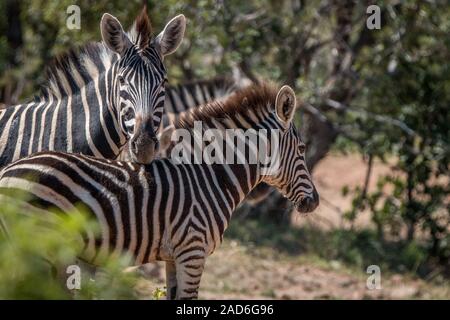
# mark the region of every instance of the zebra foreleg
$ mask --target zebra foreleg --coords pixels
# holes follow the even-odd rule
[[[165,262],[166,266],[166,289],[167,291],[166,296],[167,300],[172,300],[176,298],[177,282],[176,271],[175,262],[173,261],[167,261]]]
[[[205,259],[204,257],[200,257],[196,256],[195,259],[176,261],[176,277],[177,281],[176,298],[177,300],[196,299],[198,298],[198,293],[201,277],[204,269]]]

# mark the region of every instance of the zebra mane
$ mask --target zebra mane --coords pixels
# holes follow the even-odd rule
[[[172,121],[175,128],[180,128],[189,129],[193,127],[195,121],[207,121],[213,118],[230,118],[237,115],[241,115],[244,116],[250,113],[267,113],[274,106],[278,90],[275,85],[268,83],[263,83],[259,84],[253,84],[237,91],[224,100],[217,100],[181,113],[181,114]]]
[[[142,49],[146,48],[150,44],[153,37],[153,32],[151,23],[149,18],[147,14],[147,7],[145,4],[139,15],[136,19],[131,29],[127,34],[131,41],[138,46],[138,48]]]
[[[45,98],[49,96],[53,96],[61,98],[77,91],[110,67],[114,60],[119,56],[111,50],[102,42],[91,42],[81,47],[74,48],[54,58],[47,68],[46,73],[47,84],[43,86],[42,91],[41,98]]]

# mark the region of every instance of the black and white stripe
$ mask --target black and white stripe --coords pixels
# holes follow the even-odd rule
[[[179,84],[175,86],[168,86],[166,89],[166,97],[164,111],[167,117],[163,117],[162,128],[161,132],[170,124],[177,115],[188,110],[211,102],[225,99],[240,87],[237,81],[230,77],[216,77],[216,78],[204,80],[198,80],[186,83]],[[275,190],[265,183],[261,183],[249,193],[245,200],[252,206],[255,206],[264,200]],[[158,157],[166,157],[165,148],[160,142],[160,148],[158,152]],[[120,158],[122,160],[127,160],[131,158],[127,156],[125,151]]]
[[[202,119],[205,127],[226,129],[230,128],[280,130],[280,170],[272,175],[262,175],[259,165],[252,164],[178,164],[170,159],[154,160],[149,166],[101,159],[80,155],[50,152],[36,154],[7,166],[0,174],[0,192],[5,194],[18,189],[28,192],[34,196],[30,203],[40,208],[54,206],[65,212],[75,211],[75,204],[82,202],[97,220],[101,228],[101,239],[94,239],[87,236],[84,258],[94,263],[108,253],[125,251],[132,254],[137,265],[157,260],[166,261],[168,297],[182,299],[196,298],[206,258],[221,242],[234,210],[249,192],[260,182],[266,182],[276,187],[298,206],[299,211],[310,212],[318,205],[318,195],[308,172],[304,158],[305,148],[291,120],[295,107],[295,96],[290,88],[284,87],[278,92],[267,86],[257,86],[236,93],[222,103],[214,103],[192,110],[175,123],[176,128],[192,129],[192,120]],[[247,141],[248,150],[258,150],[256,145],[252,145]],[[222,118],[212,117],[222,113]]]
[[[163,132],[171,123],[177,115],[188,110],[213,101],[216,100],[224,99],[238,89],[236,82],[232,78],[226,77],[216,77],[216,78],[205,80],[197,80],[172,86],[166,87],[165,96],[164,112],[160,126],[159,133]],[[132,158],[128,148],[124,148],[117,160],[129,161],[133,159]],[[165,157],[165,148],[160,143],[160,147],[158,150],[157,157]],[[154,118],[161,119],[159,115]]]
[[[166,115],[161,123],[162,127],[160,131],[164,135],[164,128],[168,127],[177,115],[188,110],[213,101],[214,100],[224,100],[235,91],[239,89],[239,85],[237,81],[230,77],[216,77],[216,78],[205,80],[198,80],[186,83],[179,84],[175,86],[170,86],[166,88],[166,97],[164,110]],[[267,197],[275,190],[265,183],[260,183],[257,187],[250,192],[245,201],[252,206],[256,206],[267,198]],[[166,146],[161,143],[158,152],[158,157],[166,157]],[[126,149],[119,158],[121,160],[127,160],[131,159]]]
[[[166,95],[163,118],[161,125],[160,134],[165,135],[164,131],[179,114],[188,110],[216,100],[224,100],[235,91],[239,89],[238,83],[231,77],[216,77],[216,78],[204,80],[197,80],[172,86],[166,87]],[[246,200],[252,207],[265,200],[268,195],[275,190],[265,183],[261,183],[247,196]],[[167,145],[159,139],[160,144],[157,154],[158,158],[167,157]],[[129,161],[132,159],[128,148],[125,148],[118,158],[118,160]]]

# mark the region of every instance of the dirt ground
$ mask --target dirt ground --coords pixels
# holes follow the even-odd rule
[[[241,243],[225,238],[224,243],[207,261],[206,269],[201,284],[200,299],[435,299],[450,299],[450,283],[433,284],[404,275],[381,273],[381,289],[369,290],[365,284],[369,275],[363,270],[352,270],[337,261],[324,261],[314,257],[302,256],[296,257],[283,255],[273,249],[255,247],[250,244]],[[314,181],[321,197],[321,206],[312,214],[294,219],[296,224],[312,224],[322,228],[335,228],[344,224],[340,213],[350,207],[350,198],[342,196],[341,190],[346,185],[353,187],[364,182],[367,165],[358,155],[330,155],[319,164],[314,173]],[[163,264],[150,266],[146,274],[152,275],[139,282],[138,289],[143,299],[150,298],[155,289],[164,287],[164,271]],[[373,190],[378,176],[389,172],[390,167],[375,161],[368,190]],[[370,223],[367,213],[356,220],[356,226],[366,226]]]
[[[397,274],[381,274],[381,289],[368,289],[366,283],[369,275],[360,270],[350,270],[337,261],[322,261],[312,257],[288,257],[280,255],[271,250],[263,250],[239,244],[234,241],[229,241],[208,258],[204,274],[202,278],[199,296],[200,299],[327,299],[450,299],[450,284],[429,284],[424,281]],[[150,299],[155,289],[164,287],[164,268],[162,263],[149,267],[151,277],[140,281],[137,289],[143,299]]]

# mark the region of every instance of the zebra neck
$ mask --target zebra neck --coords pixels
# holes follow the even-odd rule
[[[231,214],[236,208],[254,188],[257,185],[262,181],[263,177],[261,173],[263,172],[260,164],[253,161],[254,159],[249,159],[249,153],[246,153],[245,159],[237,160],[236,156],[233,161],[228,161],[225,153],[223,156],[224,161],[220,164],[201,164],[203,171],[209,171],[211,175],[211,180],[227,199],[227,209],[231,218]],[[249,147],[247,143],[246,147],[248,151]]]
[[[66,151],[86,154],[101,158],[114,159],[118,156],[121,151],[122,146],[126,143],[126,138],[120,128],[118,122],[113,90],[111,85],[112,69],[107,72],[102,74],[97,78],[93,79],[72,96],[68,96],[66,104],[68,118],[72,123],[72,138],[73,136],[72,150]]]

